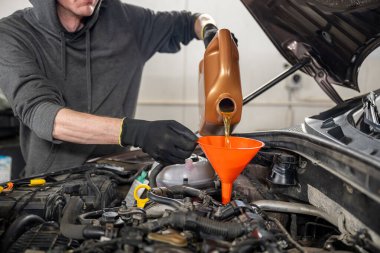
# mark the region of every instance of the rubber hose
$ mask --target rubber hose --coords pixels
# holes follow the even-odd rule
[[[1,252],[7,252],[7,250],[11,245],[14,242],[27,230],[34,226],[41,224],[45,222],[41,217],[33,214],[27,214],[21,216],[14,220],[3,237],[3,239],[1,242]]]
[[[86,226],[83,230],[83,235],[85,238],[98,239],[105,235],[105,232],[103,228],[101,227],[90,226]]]
[[[148,198],[155,202],[162,204],[164,204],[172,207],[176,209],[182,209],[184,208],[182,203],[180,201],[173,199],[161,196],[155,194],[151,191],[149,191],[148,194]]]
[[[83,232],[87,225],[79,225],[75,224],[76,217],[79,215],[83,207],[83,201],[78,197],[71,197],[65,208],[60,224],[60,228],[62,235],[63,235],[68,238],[73,239],[84,239]]]
[[[83,202],[81,198],[76,196],[71,198],[66,206],[63,216],[60,223],[60,230],[63,235],[68,238],[73,239],[82,240],[86,238],[91,239],[98,239],[105,234],[101,227],[96,227],[89,225],[85,225],[75,224],[75,221],[83,207]]]
[[[203,205],[207,205],[211,202],[215,205],[219,206],[220,204],[208,194],[207,195],[206,190],[201,190],[191,187],[184,185],[175,185],[177,186],[165,187],[154,188],[153,187],[152,192],[160,196],[166,196],[170,198],[176,198],[180,196],[179,198],[182,198],[190,196],[191,197],[196,197],[202,200],[203,202],[202,206]]]
[[[178,186],[173,186],[168,188],[169,190],[175,194],[180,194],[193,197],[197,197],[201,199],[204,199],[206,196],[206,194],[202,191],[195,188],[190,187],[183,185],[176,185]]]
[[[83,200],[78,197],[72,197],[67,204],[64,212],[62,218],[60,228],[62,234],[66,237],[71,239],[82,240],[86,238],[91,239],[98,239],[105,234],[102,228],[86,225],[75,224],[76,219],[83,207]]]
[[[198,216],[193,213],[192,215],[194,215],[197,222],[198,228],[199,230],[208,234],[225,236],[228,239],[233,239],[240,236],[246,231],[243,225],[239,223],[233,222],[221,222],[209,219],[204,217]],[[189,221],[188,221],[185,226],[186,230],[187,229],[191,228],[188,226]],[[190,221],[193,219],[189,219]]]
[[[157,187],[156,179],[158,175],[162,170],[165,166],[161,164],[159,164],[151,170],[149,174],[149,178],[150,186],[153,188]]]
[[[202,217],[192,212],[188,213],[179,212],[173,213],[168,217],[162,218],[156,221],[144,224],[139,227],[144,230],[149,232],[156,231],[162,228],[162,227],[170,225],[178,229],[183,229],[215,235],[219,236],[223,236],[227,239],[233,239],[238,237],[242,235],[246,232],[248,232],[244,225],[239,223],[233,222],[223,222],[212,220],[208,218]]]
[[[184,185],[174,185],[176,186],[153,188],[151,191],[155,194],[159,196],[163,196],[167,197],[172,198],[179,195],[182,196],[179,198],[183,198],[185,196],[197,197],[201,199],[203,199],[206,197],[206,193],[203,191]]]
[[[114,169],[112,169],[104,166],[108,166],[105,164],[100,163],[98,164],[94,164],[94,166],[98,169],[102,171],[108,171],[118,175],[125,178],[133,177],[133,174],[131,177],[131,171],[121,171]],[[150,164],[145,166],[144,165],[143,169],[148,169],[146,168],[151,166]],[[137,171],[141,170],[139,169],[135,170]]]
[[[101,210],[98,210],[81,214],[82,215],[78,215],[78,220],[82,225],[85,224],[91,224],[92,220],[95,218],[100,218],[103,213],[106,212],[112,211],[116,211],[120,208],[119,207],[116,207],[112,208],[105,208]],[[88,218],[91,217],[93,218]]]
[[[87,181],[88,185],[94,193],[95,195],[94,208],[96,209],[100,207],[101,203],[102,195],[99,189],[94,183],[91,178],[90,174],[93,172],[89,171],[85,173],[85,177]]]
[[[210,182],[206,182],[199,184],[196,185],[197,189],[209,189],[209,188],[213,189],[217,189],[219,184],[221,184],[217,182],[219,181],[208,181]]]
[[[136,173],[131,176],[127,178],[125,178],[119,175],[116,172],[108,170],[104,170],[100,168],[93,172],[96,174],[102,174],[107,175],[111,178],[117,181],[117,183],[122,184],[129,184],[133,182],[141,173],[141,172],[146,170],[148,169],[150,165],[148,165],[139,169]]]

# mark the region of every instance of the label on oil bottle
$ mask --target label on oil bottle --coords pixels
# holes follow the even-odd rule
[[[9,156],[0,156],[0,182],[5,182],[10,181],[11,175],[11,170],[12,158]]]

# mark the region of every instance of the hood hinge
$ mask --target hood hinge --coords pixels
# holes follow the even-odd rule
[[[310,50],[307,49],[309,48],[306,44],[295,41],[292,41],[287,45],[287,49],[292,53],[294,57],[301,61],[301,60],[305,59],[309,59],[309,62],[303,68],[306,73],[313,77],[318,84],[325,93],[337,104],[343,103],[343,100],[334,88],[331,83],[328,73],[319,63],[317,59],[310,54]]]

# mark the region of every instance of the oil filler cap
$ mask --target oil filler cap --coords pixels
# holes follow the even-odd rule
[[[298,163],[298,159],[295,156],[287,154],[279,154],[274,157],[274,163],[273,165],[271,174],[268,176],[268,180],[274,184],[279,185],[283,185],[288,186],[297,184],[296,183],[296,168]]]

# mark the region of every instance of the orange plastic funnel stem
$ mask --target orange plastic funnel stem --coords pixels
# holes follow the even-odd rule
[[[224,205],[229,203],[231,199],[231,197],[233,185],[232,183],[225,183],[223,181],[221,186],[222,188],[222,202]]]

